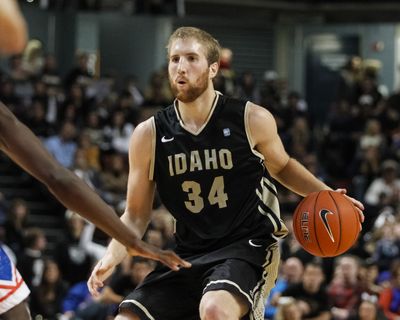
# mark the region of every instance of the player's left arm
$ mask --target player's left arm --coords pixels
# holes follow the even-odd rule
[[[247,119],[251,138],[251,142],[256,150],[263,155],[265,165],[272,177],[289,189],[300,195],[305,196],[313,192],[324,190],[331,190],[331,188],[317,178],[300,163],[296,160],[288,155],[278,134],[277,128],[275,120],[270,112],[264,108],[251,103],[247,107]],[[364,208],[362,203],[350,197],[349,198],[361,213]],[[344,194],[347,192],[344,188],[335,190]]]
[[[289,189],[298,194],[305,196],[312,192],[323,190],[330,189],[328,186],[318,179],[301,164],[297,161],[288,155],[278,134],[276,123],[271,113],[266,109],[254,104],[250,104],[247,111],[248,120],[252,143],[257,151],[263,155],[265,165],[272,177]]]

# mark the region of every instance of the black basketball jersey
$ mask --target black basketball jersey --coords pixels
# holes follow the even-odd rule
[[[179,248],[196,252],[220,247],[249,235],[267,237],[273,234],[278,237],[286,234],[287,230],[280,218],[276,189],[263,163],[262,155],[252,148],[247,125],[246,102],[226,97],[217,93],[209,116],[204,126],[197,133],[189,132],[185,127],[180,117],[177,102],[158,113],[154,116],[155,133],[155,148],[152,172],[162,201],[176,220],[176,239]]]

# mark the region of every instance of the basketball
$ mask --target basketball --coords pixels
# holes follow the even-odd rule
[[[355,243],[360,231],[360,222],[359,215],[356,208],[350,200],[340,193],[328,190],[315,192],[308,195],[298,204],[293,217],[293,231],[297,240],[306,251],[316,256],[323,257],[332,257],[337,256],[345,252]]]

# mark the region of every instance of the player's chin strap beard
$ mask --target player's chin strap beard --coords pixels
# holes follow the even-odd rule
[[[182,123],[182,124],[186,124],[185,123],[181,114],[179,107],[179,100],[177,99],[175,99],[174,104],[176,105],[176,109],[179,116],[180,120]],[[206,120],[208,119],[215,103],[218,95],[218,94],[215,90],[215,95],[210,108],[205,119]]]

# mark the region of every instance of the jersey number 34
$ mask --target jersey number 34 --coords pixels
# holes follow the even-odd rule
[[[182,190],[187,193],[188,197],[188,201],[184,202],[187,209],[193,213],[200,213],[204,206],[204,200],[201,194],[202,190],[200,184],[194,181],[184,181],[182,184]],[[228,195],[224,191],[224,179],[222,175],[215,177],[208,195],[208,200],[211,205],[217,204],[219,208],[223,208],[227,207]]]

